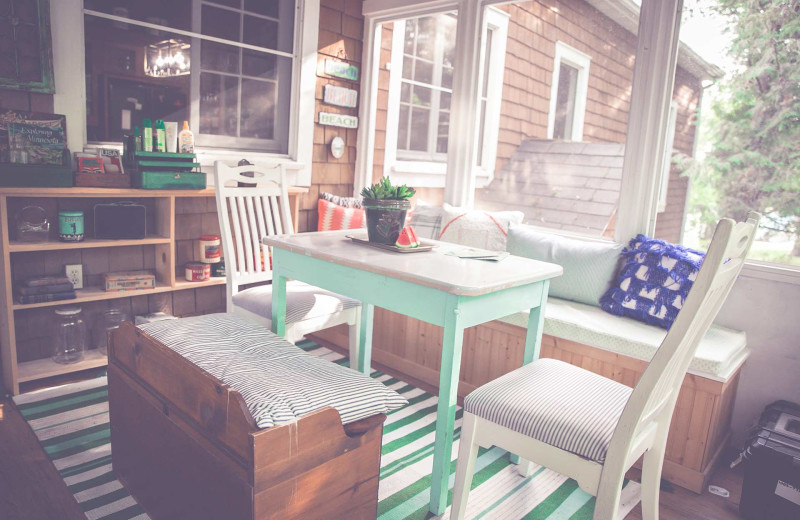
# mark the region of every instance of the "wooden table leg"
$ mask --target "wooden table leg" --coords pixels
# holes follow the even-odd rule
[[[371,370],[371,353],[372,347],[373,325],[374,307],[373,305],[362,302],[362,307],[360,321],[359,346],[358,355],[358,371],[363,373],[369,375]]]
[[[442,514],[447,506],[451,458],[454,430],[457,393],[461,360],[464,329],[460,315],[459,306],[459,297],[453,296],[447,307],[445,317],[437,412],[433,467],[431,479],[431,492],[430,511],[436,515]]]
[[[542,282],[542,298],[538,306],[530,310],[523,357],[523,365],[527,364],[539,358],[540,353],[545,313],[545,309],[549,287],[549,279]],[[510,453],[509,458],[511,463],[518,464],[520,460],[520,456]]]
[[[272,297],[272,306],[271,327],[272,331],[279,336],[285,337],[286,331],[286,277],[281,275],[273,268]],[[277,267],[277,262],[274,263]]]

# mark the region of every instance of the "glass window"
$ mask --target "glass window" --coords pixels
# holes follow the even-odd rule
[[[583,138],[583,127],[588,85],[590,57],[582,52],[559,41],[556,44],[551,95],[549,122],[549,137],[556,140],[579,141]]]
[[[258,1],[252,0],[183,0],[165,3],[152,0],[120,0],[112,6],[98,0],[84,0],[87,86],[87,130],[89,142],[116,142],[145,119],[175,121],[189,120],[199,146],[287,153],[290,119],[294,44],[295,2],[291,0]]]
[[[748,258],[778,264],[800,266],[800,161],[796,150],[800,139],[800,96],[798,92],[798,38],[787,36],[786,27],[796,27],[800,19],[800,13],[781,2],[751,3],[717,3],[699,10],[692,1],[685,10],[680,37],[699,54],[719,66],[719,74],[706,78],[702,101],[696,104],[700,116],[698,152],[693,156],[684,152],[677,160],[670,183],[690,181],[688,209],[685,217],[672,224],[681,227],[686,245],[702,249],[707,247],[716,222],[721,216],[742,220],[751,209],[762,214],[760,226]],[[686,121],[679,116],[677,125],[680,130]]]

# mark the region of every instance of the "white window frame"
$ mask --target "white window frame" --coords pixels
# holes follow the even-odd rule
[[[670,109],[668,118],[664,157],[660,174],[660,182],[658,208],[658,213],[662,213],[666,210],[669,180],[671,169],[678,107],[677,101],[673,100],[670,105]]]
[[[245,157],[254,162],[269,164],[285,164],[289,183],[300,186],[310,186],[313,145],[314,124],[316,119],[315,106],[316,75],[320,0],[297,0],[295,8],[291,103],[287,154],[264,151],[235,150],[197,146],[196,151],[200,163],[205,167],[211,167],[216,160],[237,161]],[[51,19],[55,21],[52,25],[54,75],[58,93],[54,97],[54,111],[67,116],[68,147],[76,152],[87,146],[84,23],[83,0],[59,0],[51,3]],[[147,26],[144,22],[104,14],[103,18]]]
[[[561,41],[556,41],[555,51],[548,119],[548,126],[547,135],[548,139],[553,139],[557,105],[558,88],[560,77],[560,71],[562,63],[577,69],[578,73],[576,82],[575,103],[573,112],[572,133],[567,139],[573,141],[582,141],[588,90],[589,70],[591,62],[590,56]]]
[[[397,149],[403,62],[404,54],[405,20],[394,21],[391,57],[390,62],[386,64],[390,71],[387,118],[384,158],[384,175],[391,176],[401,182],[419,187],[443,188],[445,184],[445,176],[447,168],[447,153],[405,151]],[[508,13],[495,9],[488,9],[484,24],[484,34],[489,30],[493,32],[491,56],[489,62],[486,115],[484,122],[484,136],[481,154],[475,153],[483,159],[473,169],[479,188],[485,186],[493,179],[496,159],[505,62],[505,56],[509,17]],[[481,38],[481,56],[485,55],[486,38]],[[480,102],[475,108],[479,118],[480,114]],[[434,141],[436,136],[429,131],[429,139]],[[438,129],[438,123],[429,126]],[[431,120],[439,121],[435,116]],[[437,76],[436,69],[433,77]]]

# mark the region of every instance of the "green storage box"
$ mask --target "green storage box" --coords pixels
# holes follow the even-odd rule
[[[10,163],[0,164],[0,187],[73,187],[73,175],[70,166],[46,165],[25,165]]]
[[[206,189],[206,174],[201,172],[138,171],[133,173],[132,178],[133,184],[135,188],[148,189]]]

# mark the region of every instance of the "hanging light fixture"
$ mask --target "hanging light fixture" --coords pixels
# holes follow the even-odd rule
[[[169,77],[185,75],[190,73],[190,44],[180,40],[170,39],[158,43],[147,45],[145,52],[145,74],[152,77]]]

